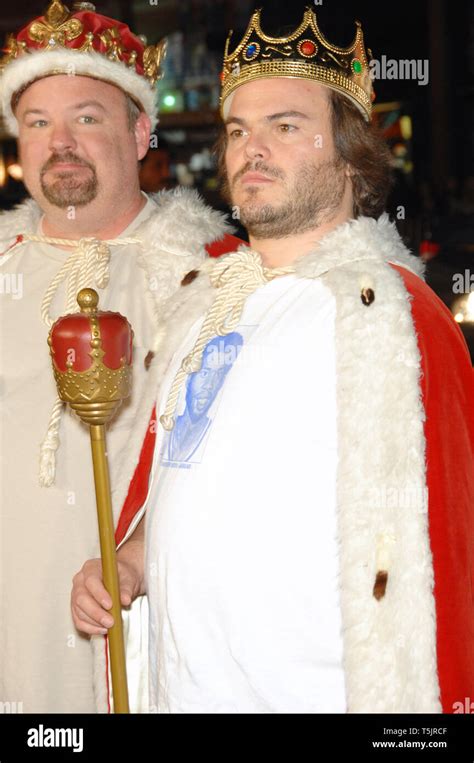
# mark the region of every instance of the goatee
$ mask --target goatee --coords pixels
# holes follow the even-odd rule
[[[60,208],[65,208],[71,206],[85,206],[96,198],[98,191],[98,181],[96,172],[93,165],[77,156],[72,152],[66,152],[52,155],[41,169],[40,178],[41,189],[46,199],[52,204]],[[46,183],[44,175],[58,163],[71,163],[86,167],[92,171],[83,178],[72,169],[55,173],[53,182]]]

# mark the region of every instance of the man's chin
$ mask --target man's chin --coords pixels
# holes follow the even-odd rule
[[[240,220],[244,225],[248,225],[262,223],[270,223],[279,219],[280,213],[280,206],[267,202],[258,204],[244,204],[239,207],[240,215]]]
[[[191,419],[193,424],[201,419],[208,412],[209,406],[207,403],[201,407],[194,406],[190,414]]]
[[[257,187],[259,186],[251,186],[243,193],[234,194],[232,198],[232,205],[247,213],[254,213],[258,214],[263,210],[273,209],[277,210],[283,205],[285,200],[281,198],[281,195],[275,193],[275,189],[267,186]]]
[[[280,194],[277,192],[281,189],[276,188],[273,184],[262,184],[248,185],[239,190],[238,193],[234,194],[235,204],[239,204],[238,198],[241,205],[253,203],[262,204],[266,202],[277,202]]]
[[[97,196],[98,190],[96,186],[86,186],[82,185],[68,186],[64,187],[57,183],[50,186],[43,185],[42,190],[45,199],[51,204],[59,208],[76,207],[82,207],[92,202]]]

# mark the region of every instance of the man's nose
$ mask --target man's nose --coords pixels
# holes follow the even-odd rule
[[[257,159],[268,160],[270,156],[270,149],[264,135],[260,133],[252,133],[248,138],[245,144],[245,153],[249,160],[255,160]]]
[[[208,392],[212,390],[214,386],[214,382],[213,375],[209,374],[203,381],[202,385],[202,389]]]
[[[53,151],[57,152],[76,148],[77,144],[73,133],[69,126],[65,123],[58,123],[53,126],[50,136],[49,148]]]

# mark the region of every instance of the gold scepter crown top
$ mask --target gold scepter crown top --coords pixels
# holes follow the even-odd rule
[[[92,289],[82,289],[76,297],[82,312],[61,316],[51,327],[48,339],[54,374],[59,396],[63,401],[69,403],[84,422],[90,424],[105,424],[113,415],[122,402],[130,393],[131,388],[133,331],[126,318],[115,312],[98,311],[98,293]]]
[[[228,53],[233,30],[229,33],[225,47],[220,104],[221,112],[224,117],[224,102],[235,89],[241,85],[259,78],[276,77],[303,78],[318,82],[344,94],[357,106],[367,121],[371,120],[372,104],[375,97],[368,63],[372,56],[371,51],[365,48],[363,33],[360,22],[356,21],[356,33],[353,43],[344,49],[328,42],[320,31],[314,11],[307,6],[301,23],[293,33],[285,37],[271,37],[262,32],[260,20],[261,8],[254,12],[243,38],[233,52]]]

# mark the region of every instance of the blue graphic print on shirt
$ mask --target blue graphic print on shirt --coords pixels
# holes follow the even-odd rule
[[[185,407],[183,412],[177,416],[174,427],[165,437],[162,453],[162,465],[171,466],[173,462],[186,463],[195,460],[196,455],[206,436],[212,423],[211,408],[221,390],[227,375],[238,356],[243,344],[243,336],[236,331],[223,336],[216,336],[204,347],[201,369],[189,375],[185,383]]]

